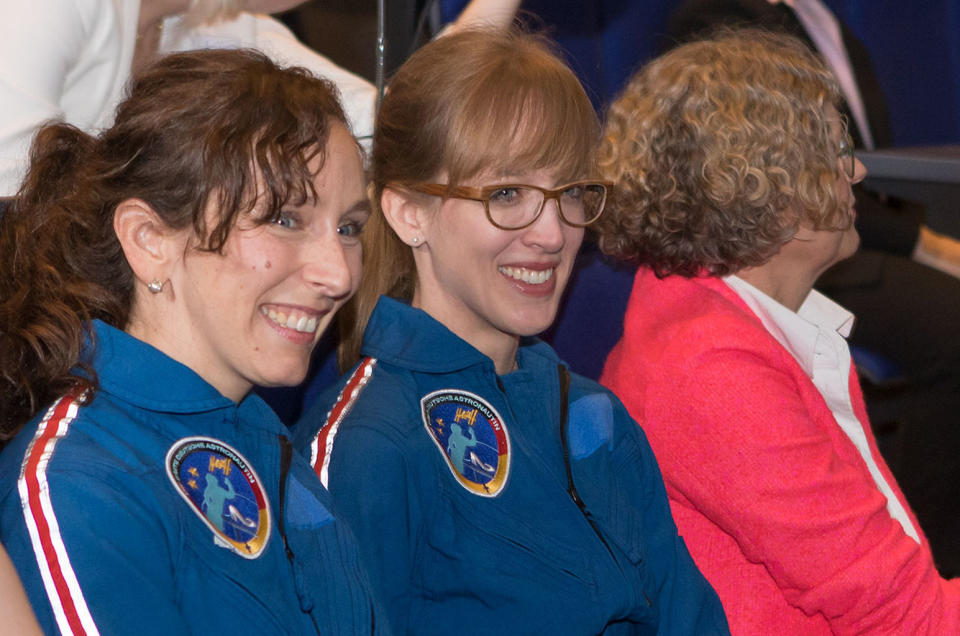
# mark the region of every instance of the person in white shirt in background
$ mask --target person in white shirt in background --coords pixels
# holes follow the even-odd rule
[[[14,196],[26,165],[29,146],[35,130],[47,120],[61,120],[91,132],[111,125],[115,106],[121,99],[130,76],[145,64],[165,53],[204,48],[256,48],[283,65],[302,66],[336,83],[354,135],[362,141],[372,134],[376,92],[371,83],[341,68],[300,42],[281,22],[259,12],[279,12],[301,4],[304,0],[30,0],[0,0],[0,197]]]

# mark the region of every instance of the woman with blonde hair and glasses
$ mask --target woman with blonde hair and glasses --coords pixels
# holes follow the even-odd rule
[[[690,559],[672,521],[658,468],[642,433],[611,393],[569,372],[550,347],[533,337],[551,325],[586,227],[601,217],[610,185],[596,177],[593,159],[599,128],[594,110],[574,75],[539,36],[469,30],[442,37],[419,50],[399,69],[381,106],[374,139],[373,216],[364,267],[370,273],[356,299],[360,326],[346,346],[347,363],[360,362],[299,421],[296,438],[357,536],[363,559],[395,632],[423,634],[555,633],[574,634],[723,634],[728,632],[719,602]]]
[[[613,202],[598,224],[602,249],[640,264],[624,323],[624,335],[607,360],[601,381],[617,393],[647,433],[663,469],[673,513],[696,561],[721,596],[734,634],[960,634],[960,582],[940,579],[923,533],[876,447],[846,341],[854,316],[813,289],[817,277],[830,265],[853,254],[858,244],[852,186],[866,176],[836,108],[840,90],[825,65],[797,40],[760,31],[731,32],[676,48],[640,70],[610,109],[600,161],[604,174],[618,183]]]

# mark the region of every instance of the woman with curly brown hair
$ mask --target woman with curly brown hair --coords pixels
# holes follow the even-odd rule
[[[647,433],[662,467],[675,519],[695,559],[722,598],[734,634],[958,633],[960,629],[960,583],[939,578],[924,534],[876,448],[845,339],[854,317],[811,288],[819,275],[832,264],[853,254],[858,244],[851,186],[865,177],[836,109],[839,88],[823,64],[796,39],[755,31],[725,33],[675,49],[642,68],[611,108],[601,160],[603,173],[618,183],[609,211],[598,223],[603,250],[640,264],[626,316],[623,337],[609,357],[601,380],[618,394]]]
[[[175,54],[164,58],[138,76],[111,127],[95,138],[67,124],[48,124],[37,135],[26,181],[0,222],[0,418],[4,438],[23,428],[0,455],[0,534],[45,631],[68,633],[370,633],[372,605],[350,535],[332,514],[329,497],[304,460],[294,453],[285,427],[250,389],[254,385],[293,385],[304,379],[315,342],[358,283],[361,253],[358,235],[369,213],[359,148],[349,132],[333,86],[301,69],[281,69],[258,52],[235,50]]]

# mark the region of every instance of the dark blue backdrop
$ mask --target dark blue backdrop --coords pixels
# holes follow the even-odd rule
[[[960,144],[960,0],[824,0],[866,44],[889,104],[896,145]],[[598,107],[602,106],[622,85],[636,67],[654,55],[669,13],[679,0],[526,0],[521,8],[543,18],[549,34],[560,42]],[[455,16],[467,0],[441,0],[445,18]]]

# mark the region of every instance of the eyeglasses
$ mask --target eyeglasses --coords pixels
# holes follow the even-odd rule
[[[447,198],[455,198],[479,201],[483,204],[488,220],[498,228],[506,230],[518,230],[532,225],[539,217],[547,200],[556,199],[560,218],[567,225],[575,227],[585,227],[598,219],[604,209],[607,193],[613,184],[607,181],[577,181],[552,190],[525,184],[505,184],[481,187],[454,186],[430,183],[416,184],[392,184],[425,194]]]
[[[856,163],[854,145],[851,135],[846,132],[842,141],[837,155],[840,160],[844,170],[850,179],[854,179],[856,171]]]

